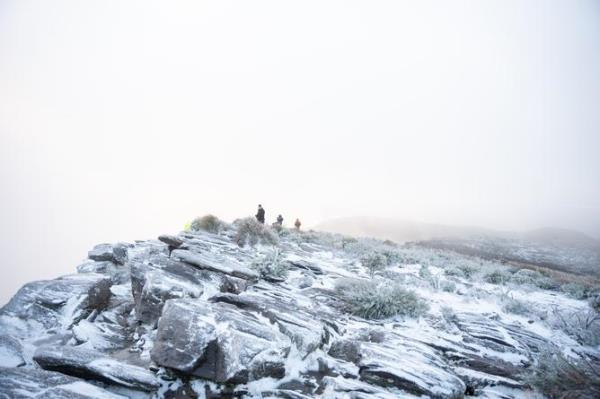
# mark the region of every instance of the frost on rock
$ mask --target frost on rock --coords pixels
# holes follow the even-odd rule
[[[47,347],[41,347],[36,350],[33,358],[43,369],[54,371],[58,371],[68,375],[120,385],[125,387],[150,391],[156,390],[159,386],[158,381],[153,373],[140,367],[120,362],[97,352],[76,347],[51,348]]]
[[[200,304],[192,300],[168,300],[159,323],[157,335],[151,357],[157,364],[189,374],[218,382],[246,382],[250,379],[264,377],[268,374],[281,374],[282,363],[273,360],[283,359],[289,350],[289,340],[275,329],[261,321],[257,316],[247,312],[243,312],[230,305],[224,304]]]
[[[253,261],[273,252],[272,246],[238,247],[234,230],[225,226],[218,232],[192,231],[129,244],[102,244],[91,249],[88,259],[77,267],[78,274],[26,284],[0,312],[0,398],[172,398],[176,397],[281,398],[460,398],[471,395],[486,398],[542,397],[525,378],[548,347],[560,348],[563,354],[600,366],[599,348],[581,346],[571,332],[558,329],[547,320],[554,310],[586,315],[591,305],[552,289],[553,284],[517,284],[507,266],[438,249],[410,246],[390,246],[376,240],[347,238],[315,232],[280,231],[277,250],[288,272],[286,277],[264,281],[250,267]],[[414,291],[427,302],[428,310],[417,316],[400,312],[375,321],[347,313],[339,288],[341,279],[374,282],[373,287],[389,281]],[[367,253],[381,253],[393,260],[385,270],[370,276],[359,260]],[[511,314],[502,306],[507,297],[526,302],[532,307],[530,314]],[[498,270],[506,279],[485,278]]]
[[[7,399],[41,398],[64,399],[125,399],[125,396],[119,395],[86,382],[82,380],[59,373],[37,369],[13,368],[6,368],[0,367],[0,398]]]

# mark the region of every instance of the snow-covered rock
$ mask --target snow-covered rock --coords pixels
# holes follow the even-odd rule
[[[125,399],[126,397],[111,392],[77,378],[72,377],[56,372],[47,371],[38,369],[10,368],[0,367],[0,398],[5,399],[45,398],[58,399]]]
[[[158,389],[159,385],[158,381],[153,373],[140,367],[121,362],[97,352],[76,347],[65,347],[59,348],[39,347],[32,358],[43,368],[52,371],[58,371],[68,375],[114,384],[130,388],[151,391]]]
[[[358,260],[365,251],[379,250],[383,244],[367,239],[349,244],[336,244],[336,237],[283,230],[277,248],[279,258],[287,270],[287,278],[262,280],[252,266],[275,249],[265,246],[240,248],[234,241],[235,232],[227,228],[221,233],[187,232],[129,244],[102,244],[91,249],[88,259],[77,268],[78,274],[26,284],[0,312],[0,398],[29,397],[76,398],[169,398],[178,397],[295,398],[462,398],[464,394],[492,398],[517,398],[535,394],[524,377],[547,347],[559,347],[566,355],[581,356],[600,364],[600,351],[594,346],[583,346],[564,331],[553,329],[544,316],[558,308],[572,312],[587,312],[589,305],[558,292],[470,280],[454,271],[460,266],[478,267],[481,261],[424,248],[383,246],[385,251],[394,251],[394,263],[375,281],[394,281],[414,290],[429,306],[428,313],[418,318],[393,317],[372,321],[345,313],[336,284],[340,278],[370,279]],[[531,315],[510,314],[502,308],[501,302],[508,297],[529,301],[535,308]],[[452,263],[448,275],[443,271],[447,262]],[[425,265],[429,274],[420,273]]]

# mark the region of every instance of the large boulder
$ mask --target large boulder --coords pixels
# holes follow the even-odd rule
[[[327,329],[321,321],[324,318],[334,318],[328,313],[321,313],[317,310],[311,311],[317,305],[307,298],[305,299],[306,303],[298,303],[297,298],[272,285],[267,286],[257,285],[256,290],[237,295],[231,294],[220,294],[212,297],[210,301],[231,304],[241,309],[248,310],[258,313],[267,318],[272,323],[295,344],[302,357],[306,357],[311,353],[320,348],[327,342],[329,335]]]
[[[111,294],[110,288],[112,283],[109,277],[98,274],[92,273],[82,273],[62,277],[52,280],[31,282],[22,287],[0,311],[0,315],[7,315],[16,317],[30,322],[34,321],[43,325],[46,329],[55,328],[62,326],[67,328],[77,321],[83,318],[92,311],[104,309],[108,305]]]
[[[13,368],[8,368],[0,367],[0,398],[5,399],[23,399],[38,398],[61,399],[126,399],[126,397],[111,392],[86,382],[77,378],[72,377],[56,372],[47,371],[39,369]]]
[[[242,311],[233,306],[221,303],[208,304],[188,299],[175,299],[167,301],[160,320],[153,349],[151,353],[153,360],[158,364],[187,374],[222,383],[244,383],[248,381],[269,376],[274,377],[283,375],[283,360],[287,355],[290,348],[288,339],[264,320],[251,313]]]
[[[91,380],[95,380],[110,384],[118,385],[133,389],[151,391],[158,389],[159,383],[153,373],[140,367],[120,362],[97,352],[76,347],[64,347],[60,348],[42,347],[35,351],[33,358],[41,367],[47,370],[56,371],[69,375]]]
[[[156,271],[152,271],[145,275],[145,283],[142,289],[139,300],[136,307],[136,315],[138,320],[142,322],[154,325],[161,315],[164,304],[168,299],[181,298],[198,298],[203,294],[203,289],[202,285],[189,282],[181,279],[175,278],[166,273],[160,273]]]

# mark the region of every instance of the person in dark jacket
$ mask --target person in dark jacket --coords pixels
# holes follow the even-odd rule
[[[256,216],[257,221],[262,224],[266,223],[265,222],[265,211],[262,206],[262,205],[259,204],[258,206],[258,210]]]
[[[297,218],[294,224],[294,225],[298,231],[300,229],[301,223],[299,219]]]
[[[282,226],[284,218],[283,220],[283,218],[281,214],[279,214],[277,218],[277,224],[280,226]]]

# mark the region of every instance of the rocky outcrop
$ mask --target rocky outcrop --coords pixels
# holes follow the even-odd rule
[[[80,379],[72,377],[60,373],[36,369],[14,368],[8,368],[0,367],[0,398],[7,399],[43,398],[62,399],[125,399],[126,397],[111,392],[86,382]]]
[[[289,339],[263,323],[256,315],[241,311],[230,305],[221,303],[206,305],[190,300],[168,300],[158,327],[156,339],[151,358],[158,364],[192,375],[219,382],[242,383],[259,378],[282,376],[284,372],[283,361],[290,349]]]
[[[91,311],[104,309],[108,304],[111,295],[110,288],[113,282],[108,278],[100,274],[92,273],[84,273],[61,277],[55,280],[39,281],[27,284],[19,290],[15,296],[0,311],[0,315],[11,315],[27,321],[35,321],[41,324],[47,329],[56,328],[64,324],[71,324],[87,316]]]
[[[151,391],[158,389],[159,385],[158,381],[154,374],[140,367],[121,362],[97,352],[73,347],[54,348],[42,347],[36,350],[33,358],[43,369],[53,371],[90,380],[94,380],[140,390]]]
[[[77,398],[174,398],[193,397],[220,398],[345,398],[384,399],[402,397],[461,398],[466,394],[487,397],[518,397],[528,389],[522,377],[548,343],[541,328],[490,312],[478,312],[479,303],[442,317],[439,312],[449,298],[460,308],[468,296],[423,287],[432,306],[429,314],[418,319],[393,318],[374,321],[346,314],[341,310],[337,291],[333,289],[339,277],[366,278],[355,254],[312,238],[307,243],[301,233],[283,232],[279,243],[280,259],[288,273],[286,278],[261,279],[252,267],[254,259],[263,259],[272,247],[240,248],[233,238],[236,232],[225,229],[222,233],[188,232],[130,244],[102,244],[93,248],[75,275],[27,284],[0,311],[0,368],[0,398],[26,397]],[[421,285],[410,265],[395,268],[394,279],[404,273],[405,281]],[[589,359],[600,359],[594,347],[585,351]],[[570,339],[559,333],[552,333],[566,343]],[[487,303],[487,309],[495,309],[497,304]],[[574,353],[585,353],[580,346]]]
[[[112,262],[116,264],[124,265],[128,258],[127,244],[99,244],[87,253],[89,258],[95,261],[108,261]]]

